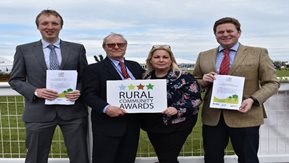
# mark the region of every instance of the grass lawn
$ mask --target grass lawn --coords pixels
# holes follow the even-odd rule
[[[282,77],[287,76],[288,78],[289,74],[289,70],[283,69],[281,70],[277,70],[276,73],[278,77]]]
[[[24,125],[22,121],[23,103],[23,97],[19,96],[14,96],[10,97],[2,96],[0,99],[0,158],[21,158],[25,157],[25,130]],[[199,114],[198,122],[197,123],[184,146],[180,154],[182,156],[198,156],[203,155],[202,147],[201,128],[201,119]],[[57,128],[54,137],[51,149],[50,157],[55,158],[63,158],[67,157],[66,150],[63,142],[63,138],[59,128]],[[145,132],[142,131],[141,134],[137,156],[140,157],[150,157],[155,156],[154,151],[147,137]],[[289,76],[289,70],[277,70],[277,77]],[[226,151],[226,155],[233,154],[233,151],[231,145],[229,145]]]
[[[23,103],[23,97],[19,96],[14,96],[12,97],[0,97],[0,158],[21,158],[25,157],[25,130],[24,125],[22,121]],[[202,147],[201,130],[201,119],[199,113],[199,118],[197,123],[192,132],[188,138],[180,154],[182,156],[199,156],[203,155]],[[63,140],[62,134],[58,127],[55,132],[50,154],[50,158],[63,158],[67,157],[66,151]],[[154,151],[149,141],[145,132],[141,130],[141,134],[137,156],[140,157],[150,157],[155,156]],[[230,152],[226,154],[233,154]]]

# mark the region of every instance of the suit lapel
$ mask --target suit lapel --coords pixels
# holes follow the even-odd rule
[[[36,42],[33,46],[35,47],[33,48],[32,49],[33,52],[31,53],[34,54],[36,59],[37,59],[39,64],[43,69],[45,72],[48,69],[46,64],[44,54],[42,45],[41,41]]]
[[[245,58],[246,58],[247,54],[247,52],[246,54],[247,48],[245,46],[241,45],[240,46],[237,52],[233,63],[231,68],[229,72],[229,74],[233,74],[236,69],[237,71],[238,66],[239,66],[243,63]]]
[[[209,55],[208,62],[209,62],[208,65],[213,66],[210,68],[214,71],[212,72],[217,72],[216,68],[215,64],[216,66],[216,59],[218,52],[218,48],[214,49],[214,50],[212,55]]]
[[[129,70],[132,74],[135,79],[139,78],[139,76],[138,76],[136,71],[134,70],[136,70],[133,65],[134,64],[132,64],[129,62],[125,61],[125,64]]]
[[[115,77],[115,79],[120,80],[122,80],[121,76],[119,74],[112,64],[113,64],[109,58],[107,57],[106,57],[103,62],[104,66],[108,71],[106,72],[108,72],[112,75],[111,76]]]
[[[213,72],[211,71],[216,72],[217,72],[216,69],[216,57],[218,53],[218,48],[214,48],[216,49],[213,49],[209,51],[205,52],[202,55],[201,53],[202,57],[202,59],[201,57],[203,63],[202,66],[204,69],[204,73]]]
[[[68,61],[69,57],[69,44],[65,43],[67,42],[62,41],[60,42],[61,54],[62,60],[60,65],[60,69],[63,69],[64,66],[67,61]]]

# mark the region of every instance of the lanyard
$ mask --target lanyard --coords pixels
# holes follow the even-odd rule
[[[130,77],[126,79],[124,77],[122,73],[116,65],[111,61],[111,63],[115,69],[116,69],[118,73],[121,77],[123,80],[131,80],[131,77]],[[128,71],[127,66],[124,64],[126,70],[129,76],[130,76],[129,72]],[[120,61],[119,60],[119,62],[120,62]],[[118,63],[118,65],[119,65],[119,64]]]

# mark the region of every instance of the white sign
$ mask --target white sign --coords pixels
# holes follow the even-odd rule
[[[58,92],[58,98],[55,99],[50,101],[51,100],[45,100],[45,104],[49,105],[53,105],[57,104],[62,105],[73,105],[74,103],[74,101],[72,101],[68,100],[65,96],[66,93],[77,90],[76,89],[77,79],[77,71],[73,70],[47,70],[46,87],[48,89],[50,89]]]
[[[159,113],[164,111],[167,107],[167,100],[166,79],[159,79],[157,80],[117,80],[107,81],[107,100],[110,105],[117,106],[124,109],[128,113]]]
[[[241,105],[243,96],[243,91],[245,78],[244,77],[240,77],[227,75],[216,75],[216,80],[214,80],[213,84],[212,97],[211,95],[210,108],[227,109],[238,110]]]

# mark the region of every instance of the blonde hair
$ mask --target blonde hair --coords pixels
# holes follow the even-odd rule
[[[153,45],[150,51],[146,60],[146,63],[147,69],[145,73],[145,76],[152,72],[154,69],[151,63],[150,62],[155,51],[159,50],[163,50],[167,52],[168,52],[169,55],[172,62],[171,67],[170,67],[175,75],[177,71],[178,72],[179,72],[177,76],[179,77],[181,74],[181,70],[178,66],[175,58],[170,46],[168,45]]]

